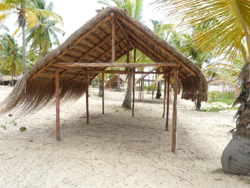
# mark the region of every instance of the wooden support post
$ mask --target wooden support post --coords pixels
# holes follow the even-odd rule
[[[56,137],[59,142],[60,140],[60,95],[59,91],[60,93],[59,88],[60,88],[59,83],[59,68],[56,68],[55,71],[55,81],[56,97]]]
[[[86,121],[88,125],[89,123],[89,75],[87,67],[85,72],[86,76]]]
[[[102,73],[102,114],[104,114],[104,73]]]
[[[162,118],[164,118],[165,114],[165,110],[166,106],[165,108],[166,104],[166,94],[167,80],[167,74],[164,74],[165,79],[164,84],[164,94],[163,107],[163,113]]]
[[[115,24],[115,18],[114,14],[110,14],[112,15],[112,53],[111,62],[114,63],[115,61],[115,26],[116,22]]]
[[[178,69],[176,66],[174,73],[174,96],[173,107],[173,111],[172,128],[172,152],[176,152],[177,146],[177,101],[178,85]]]
[[[134,113],[135,99],[135,74],[133,74],[133,87],[132,85],[133,89],[133,96],[132,111],[132,117],[134,117]],[[136,48],[134,48],[134,64],[136,61]],[[135,72],[135,68],[133,68],[134,73]]]
[[[166,118],[166,131],[169,131],[169,127],[168,129],[169,125],[169,109],[170,95],[170,73],[169,71],[168,78],[168,82],[167,80],[168,84],[167,88],[168,87],[167,93],[168,91],[167,98],[167,106],[166,109],[167,107]]]
[[[142,84],[142,102],[144,102],[144,79],[143,77]]]

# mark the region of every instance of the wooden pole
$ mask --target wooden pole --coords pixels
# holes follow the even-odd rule
[[[167,85],[168,88],[167,93],[168,91],[167,98],[167,106],[166,109],[167,107],[166,118],[166,131],[169,131],[169,127],[168,129],[169,125],[169,109],[170,95],[170,73],[169,71],[168,78],[168,87]]]
[[[114,63],[115,61],[115,26],[116,22],[115,24],[115,18],[114,14],[110,14],[112,15],[112,55],[111,59],[112,57],[111,62]]]
[[[174,62],[155,63],[134,63],[130,64],[122,63],[87,63],[83,63],[65,62],[59,62],[54,64],[50,66],[52,67],[56,67],[68,69],[75,68],[99,68],[116,67],[163,67],[174,66],[172,67],[178,66],[178,64]]]
[[[56,137],[59,142],[60,140],[60,100],[59,85],[59,68],[56,68],[55,71],[55,80],[56,96]]]
[[[86,77],[86,121],[88,125],[89,123],[89,98],[88,100],[89,96],[89,75],[87,67],[86,69],[86,73],[85,71]]]
[[[165,79],[164,86],[164,94],[163,107],[163,113],[162,118],[164,118],[165,114],[165,110],[166,106],[165,108],[166,104],[166,94],[167,80],[167,74],[164,74]]]
[[[132,117],[134,117],[134,113],[135,99],[135,74],[133,74],[133,96],[132,111]],[[136,61],[136,48],[134,48],[134,64]],[[135,67],[133,71],[135,72]]]
[[[143,77],[142,84],[142,102],[144,102],[144,79]]]
[[[172,152],[176,152],[177,146],[177,101],[178,85],[178,68],[175,68],[174,77],[174,96],[173,107],[173,111],[172,128]]]
[[[102,114],[104,114],[104,73],[102,73]]]

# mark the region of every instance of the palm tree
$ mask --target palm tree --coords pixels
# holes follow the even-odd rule
[[[39,22],[38,16],[47,17],[51,17],[57,21],[62,23],[62,18],[58,15],[57,14],[50,11],[46,10],[37,9],[33,4],[40,0],[32,0],[34,1],[26,0],[1,0],[0,5],[0,21],[4,21],[7,18],[12,14],[17,14],[18,18],[17,17],[18,28],[15,32],[14,35],[18,32],[20,28],[22,29],[22,33],[23,53],[23,73],[25,74],[27,70],[26,63],[26,59],[25,38],[25,29],[27,23],[28,28],[32,28],[36,26]]]
[[[105,0],[99,0],[98,3],[103,4],[107,6],[111,6],[111,3],[109,2],[113,2],[116,6],[127,10],[130,15],[139,21],[142,21],[142,16],[143,0],[109,0],[111,1]],[[132,75],[128,75],[127,77],[128,81],[127,89],[124,101],[123,102],[122,106],[127,108],[131,108],[132,96]],[[124,56],[123,58],[125,58]]]
[[[38,25],[32,28],[27,30],[28,35],[26,39],[27,43],[31,42],[31,49],[37,49],[38,47],[39,54],[38,62],[40,60],[41,56],[45,56],[50,50],[53,44],[54,45],[59,45],[59,40],[56,33],[59,33],[63,35],[66,33],[55,25],[59,22],[56,20],[52,20],[48,17],[44,17],[40,15],[38,17],[39,21]],[[46,4],[46,0],[39,0],[35,1],[34,2],[34,7],[41,10],[45,10],[53,12],[53,3],[49,2],[47,6]],[[54,42],[51,42],[53,38]]]
[[[249,16],[250,12],[249,6],[250,2],[249,0],[223,0],[225,1],[217,0],[209,0],[205,1],[201,0],[178,0],[174,1],[170,0],[160,0],[156,1],[161,5],[161,8],[168,12],[176,18],[183,20],[182,25],[187,28],[191,28],[199,26],[207,22],[210,22],[210,26],[195,33],[193,39],[195,47],[199,50],[209,52],[214,51],[214,57],[226,54],[225,56],[229,58],[233,63],[238,53],[241,53],[244,58],[245,62],[249,62],[250,49],[250,38],[249,34],[250,24]],[[239,76],[239,80],[242,84],[242,89],[236,100],[236,104],[241,104],[235,117],[237,117],[236,125],[236,129],[231,132],[241,137],[246,137],[249,133],[250,115],[249,111],[250,101],[250,95],[249,91],[250,83],[250,72],[249,63],[246,63]],[[222,167],[227,171],[237,173],[249,173],[244,166],[249,166],[250,164],[244,162],[250,161],[248,157],[246,161],[241,160],[237,160],[238,155],[244,154],[244,144],[238,146],[241,148],[237,148],[232,144],[239,144],[243,142],[236,142],[234,136],[233,139],[225,149],[222,156]],[[246,49],[242,48],[246,45]],[[234,151],[234,147],[238,151]]]
[[[0,71],[4,73],[12,75],[12,85],[14,85],[13,81],[13,77],[14,75],[16,76],[22,73],[22,56],[20,52],[20,49],[15,40],[8,34],[4,34],[0,36],[1,40],[0,53]]]

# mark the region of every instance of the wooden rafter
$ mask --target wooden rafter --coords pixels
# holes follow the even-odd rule
[[[34,78],[48,67],[55,62],[61,57],[65,54],[77,44],[91,33],[97,29],[98,27],[109,19],[110,19],[111,15],[110,15],[106,17],[97,24],[94,26],[87,32],[80,37],[75,41],[64,51],[49,63],[32,76],[31,75],[30,80],[34,79]]]
[[[99,60],[104,56],[111,52],[112,50],[112,48],[110,49],[101,55],[96,59],[93,61],[95,62]],[[126,40],[126,38],[116,44],[115,46],[118,46],[119,45]]]
[[[108,36],[95,46],[89,50],[89,51],[84,54],[77,60],[74,62],[79,62],[80,61],[85,57],[95,50],[95,49],[99,47],[109,40],[112,35],[110,35]],[[119,32],[120,29],[119,29],[115,32]]]
[[[145,34],[145,33],[141,31],[141,30],[136,27],[131,23],[118,14],[117,13],[117,18],[123,22],[141,35],[148,40],[158,48],[170,56],[171,58],[179,63],[186,69],[194,75],[196,75],[194,71],[189,67],[173,55],[167,50],[163,47],[161,46],[151,38],[146,35]]]
[[[117,23],[122,31],[126,38],[129,42],[131,46],[135,49],[135,47],[131,42],[123,26],[122,27],[122,23],[118,20],[120,19],[117,19]]]
[[[70,81],[74,80],[76,78],[82,74],[82,73],[86,71],[84,70],[81,71],[69,80]]]

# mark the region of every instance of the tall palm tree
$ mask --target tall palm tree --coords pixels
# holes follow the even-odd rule
[[[107,6],[111,6],[112,5],[111,2],[116,5],[116,6],[127,10],[130,15],[139,21],[143,21],[142,20],[143,0],[109,0],[111,1],[105,0],[99,0],[98,3],[103,4]],[[127,76],[128,82],[127,89],[124,101],[123,102],[122,106],[127,108],[131,108],[132,96],[132,76],[130,75]],[[123,59],[125,58],[124,56]]]
[[[193,38],[194,44],[198,48],[208,52],[213,50],[215,56],[219,56],[225,54],[233,63],[238,53],[242,53],[245,61],[249,63],[250,49],[250,38],[249,33],[250,25],[250,21],[249,17],[250,13],[250,0],[209,0],[205,1],[201,0],[157,0],[162,9],[175,17],[183,20],[182,25],[188,28],[196,27],[208,22],[212,23],[210,26],[197,32]],[[250,131],[248,126],[250,123],[250,108],[249,110],[250,102],[250,94],[249,90],[250,86],[250,64],[246,63],[239,76],[240,81],[242,84],[242,89],[236,100],[235,104],[241,104],[235,117],[237,117],[236,126],[236,131],[231,131],[236,135],[243,137],[247,137]],[[235,136],[224,151],[222,157],[222,166],[226,171],[240,173],[250,173],[245,171],[245,167],[250,165],[244,162],[242,157],[239,164],[238,155],[244,156],[245,149],[235,147],[235,144],[242,144],[238,146],[247,148],[250,146],[244,146],[243,141],[235,141]],[[246,50],[244,50],[243,46],[246,46]],[[248,157],[247,161],[250,161]]]
[[[16,14],[18,18],[17,17],[18,28],[15,32],[14,34],[16,34],[20,28],[22,29],[23,57],[23,73],[25,74],[27,70],[26,63],[26,59],[25,38],[25,29],[27,23],[28,28],[32,28],[36,26],[39,22],[38,16],[47,17],[51,17],[57,21],[62,23],[62,18],[57,14],[50,11],[46,10],[37,9],[34,5],[35,1],[36,2],[40,0],[32,0],[34,1],[28,0],[1,0],[0,5],[0,21],[4,21],[9,16],[12,14]]]
[[[38,61],[40,60],[41,56],[45,56],[50,50],[53,44],[54,45],[59,45],[59,40],[56,33],[58,33],[64,35],[65,33],[64,31],[57,27],[56,28],[56,24],[59,22],[56,20],[51,20],[51,18],[39,15],[38,17],[39,21],[38,25],[32,28],[27,30],[28,35],[26,39],[27,43],[31,42],[31,49],[38,49],[39,53],[39,56]],[[35,8],[42,10],[45,10],[53,12],[53,4],[54,3],[50,2],[46,5],[46,0],[37,0],[33,2]],[[51,42],[53,38],[54,42]]]
[[[13,76],[16,76],[21,74],[22,70],[22,56],[20,52],[21,52],[19,47],[15,40],[8,34],[4,34],[0,36],[1,41],[0,48],[0,71],[4,73],[12,75],[12,85],[14,85],[13,80]]]

